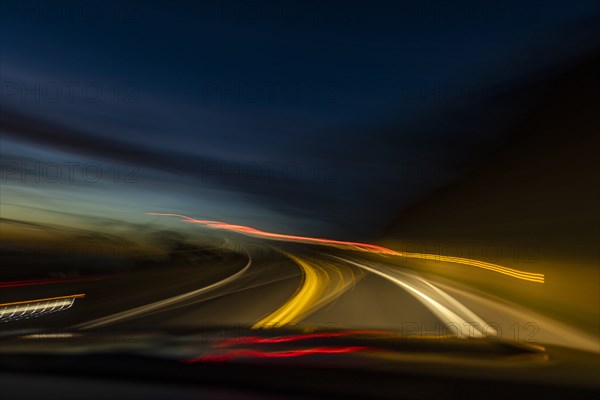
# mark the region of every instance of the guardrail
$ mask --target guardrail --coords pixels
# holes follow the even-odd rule
[[[61,296],[48,298],[29,300],[0,304],[0,322],[6,322],[23,319],[42,316],[52,313],[66,310],[72,307],[76,299],[85,297],[85,294],[75,294],[73,295]]]

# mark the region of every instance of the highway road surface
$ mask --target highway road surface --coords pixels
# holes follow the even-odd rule
[[[370,329],[389,330],[408,336],[450,338],[485,338],[490,341],[509,340],[538,344],[555,344],[599,353],[597,338],[564,323],[554,320],[507,299],[502,299],[431,274],[424,273],[406,265],[407,259],[418,257],[426,259],[435,255],[396,252],[377,245],[276,234],[214,221],[202,221],[179,215],[160,215],[204,225],[226,240],[223,247],[211,250],[221,255],[213,259],[200,257],[192,251],[186,263],[103,275],[0,281],[0,326],[4,332],[32,334],[59,329],[87,330],[102,329],[127,330],[131,329],[228,327],[235,326],[262,329],[287,327],[341,329]],[[544,285],[544,275],[533,271],[522,271],[477,260],[438,257],[439,262],[482,270],[494,279],[515,280],[531,285]]]

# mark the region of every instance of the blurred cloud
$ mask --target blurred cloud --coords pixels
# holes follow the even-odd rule
[[[593,3],[541,2],[492,2],[486,5],[431,2],[372,4],[349,2],[270,4],[260,2],[216,4],[209,2],[170,4],[165,11],[163,2],[127,3],[95,3],[89,8],[74,2],[56,2],[52,11],[44,2],[8,2],[2,13],[1,103],[3,216],[34,221],[28,207],[36,208],[35,216],[58,222],[57,212],[71,212],[60,220],[64,224],[85,215],[142,223],[145,211],[177,212],[292,233],[355,236],[376,236],[396,213],[433,190],[462,178],[477,161],[500,142],[505,128],[527,111],[530,98],[512,95],[518,87],[556,74],[562,67],[597,48],[597,8]]]

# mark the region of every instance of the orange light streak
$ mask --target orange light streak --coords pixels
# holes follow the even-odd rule
[[[454,263],[472,266],[479,268],[484,269],[522,280],[538,283],[544,283],[545,279],[545,275],[540,273],[532,273],[481,261],[458,257],[445,256],[434,254],[398,252],[394,250],[381,246],[371,244],[301,236],[283,234],[268,232],[247,226],[231,224],[219,221],[205,220],[199,220],[184,215],[171,213],[160,213],[150,212],[145,214],[149,215],[178,217],[182,218],[185,222],[201,224],[211,228],[227,230],[254,237],[266,238],[267,239],[307,243],[331,246],[351,250],[355,250],[378,254],[382,254],[410,258],[416,258]]]
[[[86,294],[77,294],[73,295],[61,296],[55,297],[38,299],[22,301],[8,303],[4,303],[0,304],[0,307],[10,306],[40,302],[46,301],[50,301],[75,298],[84,298]]]

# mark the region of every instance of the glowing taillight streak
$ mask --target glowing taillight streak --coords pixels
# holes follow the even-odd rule
[[[518,279],[538,283],[544,283],[545,279],[545,275],[540,273],[535,273],[522,271],[511,268],[476,260],[459,257],[445,256],[434,254],[400,252],[381,246],[370,244],[300,236],[274,233],[262,231],[251,227],[239,225],[235,225],[217,221],[205,220],[198,220],[181,214],[163,213],[146,213],[147,215],[170,216],[182,218],[185,222],[201,224],[213,228],[227,230],[251,236],[275,240],[299,242],[324,245],[379,254],[383,254],[408,258],[431,260],[467,265],[495,272]]]
[[[337,354],[350,353],[368,350],[370,348],[366,346],[349,346],[345,347],[321,347],[305,349],[285,351],[275,352],[269,352],[245,349],[227,351],[226,353],[212,355],[212,354],[202,356],[197,358],[184,360],[185,363],[210,362],[219,362],[228,361],[239,358],[288,358],[312,355],[321,354]]]
[[[75,278],[44,278],[40,279],[24,280],[8,281],[0,282],[0,288],[27,286],[41,285],[59,283],[64,283],[79,282],[93,280],[97,280],[102,279],[97,277],[79,277]]]
[[[221,342],[213,347],[218,348],[229,347],[244,344],[242,345],[255,344],[274,344],[295,342],[314,339],[333,338],[349,336],[359,336],[364,335],[381,337],[382,336],[397,336],[397,333],[379,330],[347,330],[349,331],[335,332],[318,332],[294,335],[277,337],[272,338],[257,336],[250,336],[228,339]]]
[[[362,250],[379,253],[390,254],[398,254],[394,251],[381,246],[370,244],[355,242],[351,242],[328,239],[281,234],[263,231],[258,229],[246,226],[230,224],[223,222],[207,220],[198,220],[181,214],[159,213],[146,213],[147,215],[168,216],[172,216],[179,217],[190,223],[197,223],[214,228],[227,230],[253,236],[279,240],[290,241],[329,245],[339,245],[353,247],[358,250]]]

